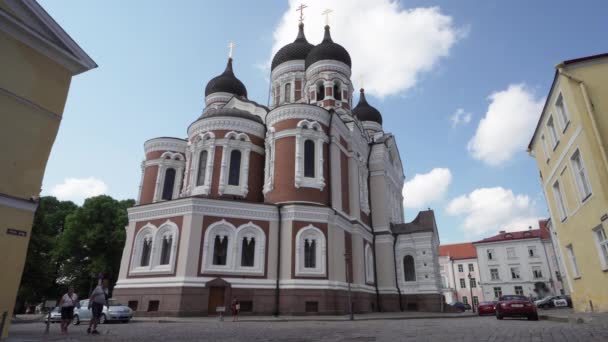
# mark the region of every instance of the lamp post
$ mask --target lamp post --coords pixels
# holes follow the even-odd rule
[[[348,288],[347,295],[349,314],[349,320],[354,320],[353,309],[351,293],[351,285],[349,268],[350,262],[351,257],[349,253],[345,253],[344,255],[345,259],[346,277]]]
[[[470,272],[469,271],[468,275],[470,291],[471,299],[471,304],[472,312],[475,313],[475,304],[473,299],[472,282],[472,276]]]

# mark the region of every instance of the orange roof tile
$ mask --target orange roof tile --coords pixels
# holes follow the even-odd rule
[[[458,243],[460,244],[439,245],[439,256],[448,256],[454,259],[466,259],[477,258],[476,249],[472,243]]]

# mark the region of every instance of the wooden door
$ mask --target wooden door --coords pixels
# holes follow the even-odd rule
[[[211,287],[210,290],[209,294],[208,307],[208,313],[211,314],[216,314],[216,308],[220,306],[224,306],[224,300],[225,288],[223,287]]]

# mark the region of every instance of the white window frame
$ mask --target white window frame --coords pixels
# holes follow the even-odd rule
[[[548,162],[550,159],[550,150],[547,144],[547,141],[544,134],[542,134],[541,137],[542,144],[545,157],[545,161]]]
[[[496,260],[496,256],[494,250],[495,249],[487,249],[486,252],[486,256],[488,260]]]
[[[528,257],[533,258],[537,258],[540,256],[537,253],[537,246],[528,246],[527,251],[528,249]],[[533,255],[530,255],[530,251],[532,250],[533,251]]]
[[[555,149],[559,143],[559,136],[557,130],[555,126],[555,122],[553,118],[553,115],[550,115],[548,119],[546,124],[548,132],[549,132],[549,137],[551,142],[551,146],[552,150],[556,150]]]
[[[250,222],[246,223],[247,224],[242,225],[237,228],[235,241],[237,253],[235,262],[236,270],[237,271],[242,274],[263,275],[264,273],[266,243],[265,234],[261,227]],[[254,266],[241,266],[242,250],[242,241],[244,237],[255,239]]]
[[[510,266],[511,275],[512,275],[511,279],[521,279],[521,274],[520,270],[518,266],[512,266],[511,268]]]
[[[581,202],[586,201],[593,193],[593,192],[586,168],[584,163],[580,149],[577,148],[574,152],[570,158],[571,167],[580,198]],[[581,168],[579,169],[576,162],[577,156],[580,163]],[[589,191],[587,194],[584,189],[586,184]]]
[[[565,131],[569,125],[570,121],[570,116],[566,106],[566,104],[562,93],[560,92],[557,97],[554,104],[560,124],[563,133]],[[561,106],[560,104],[561,101]]]
[[[213,173],[213,164],[216,145],[216,140],[213,132],[206,132],[198,135],[191,145],[191,152],[192,158],[190,166],[190,174],[189,185],[192,190],[191,195],[208,195],[210,192]],[[203,151],[207,151],[207,157],[205,177],[203,185],[197,186],[199,161],[200,155]]]
[[[234,263],[236,256],[236,252],[234,247],[236,236],[236,227],[225,220],[221,220],[210,225],[206,229],[203,247],[202,273],[234,273]],[[215,243],[215,237],[218,235],[228,238],[226,261],[225,265],[213,265],[213,259]]]
[[[543,276],[542,267],[540,266],[532,266],[532,275],[533,279],[541,279],[545,278]]]
[[[158,170],[154,195],[154,202],[167,201],[162,199],[162,195],[166,173],[168,168],[173,168],[176,172],[172,195],[172,200],[179,198],[180,188],[181,185],[185,167],[185,158],[181,153],[177,152],[165,151],[157,161],[158,163]]]
[[[318,189],[322,192],[326,185],[324,175],[324,163],[323,148],[328,139],[319,123],[315,121],[301,120],[297,125],[296,133],[295,160],[295,188],[305,187]],[[305,177],[304,172],[304,144],[306,140],[312,140],[315,145],[315,177]]]
[[[240,133],[232,131],[225,134],[225,143],[223,144],[223,148],[220,171],[220,177],[218,191],[219,195],[233,195],[245,197],[248,193],[248,182],[250,155],[252,147],[251,141],[249,137],[246,133]],[[241,153],[241,160],[239,181],[239,185],[232,185],[228,184],[231,154],[233,150],[239,150]]]
[[[514,286],[514,293],[517,295],[522,295],[522,296],[524,295],[524,291],[523,286]],[[518,287],[521,291],[521,293],[518,293]]]
[[[574,279],[577,279],[581,277],[580,272],[577,261],[576,262],[576,257],[574,253],[573,246],[572,244],[568,244],[567,246],[566,244],[566,250],[569,258],[570,264],[572,270],[572,274]]]
[[[312,225],[309,225],[299,230],[296,236],[296,255],[295,276],[301,276],[324,277],[326,274],[326,238],[322,231],[318,228]],[[305,265],[304,259],[305,257],[305,239],[316,239],[315,264],[315,268],[310,268],[304,267]]]
[[[510,259],[517,259],[516,247],[508,247],[506,248],[507,258]]]
[[[275,153],[276,140],[275,135],[275,127],[270,127],[267,131],[265,145],[265,158],[264,179],[263,194],[265,195],[274,189],[274,185]]]
[[[158,227],[148,223],[139,230],[134,240],[131,264],[129,274],[171,274],[175,272],[177,249],[180,236],[177,224],[169,219]],[[170,235],[172,239],[169,264],[165,265],[160,265],[160,259],[162,251],[162,241],[164,235]],[[150,260],[147,266],[140,266],[143,239],[151,239],[151,245]]]
[[[490,279],[493,280],[500,280],[500,273],[498,268],[490,268]],[[497,275],[495,276],[494,277],[494,272],[491,271],[496,270],[495,274]]]
[[[152,266],[152,260],[153,256],[152,249],[154,245],[154,237],[156,229],[154,225],[148,223],[144,227],[140,228],[134,239],[132,255],[131,260],[131,266],[129,272],[131,274],[142,273],[150,271]],[[151,246],[150,259],[147,266],[141,266],[141,259],[144,239],[151,241]]]
[[[608,237],[604,228],[601,224],[599,226],[593,229],[594,240],[595,240],[597,251],[598,249],[598,255],[600,259],[602,270],[607,271],[608,269]]]
[[[369,283],[374,283],[374,263],[373,252],[370,244],[366,243],[365,248],[364,256],[365,258],[365,272],[366,282]]]
[[[568,216],[565,200],[560,184],[558,180],[557,180],[553,183],[552,188],[555,202],[558,208],[558,210],[560,214],[560,219],[562,222],[566,220]]]

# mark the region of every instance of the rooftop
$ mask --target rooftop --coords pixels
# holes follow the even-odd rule
[[[468,259],[477,258],[476,248],[473,243],[467,242],[468,243],[463,243],[443,245],[439,245],[439,256],[448,256],[452,259],[456,260],[461,259]]]
[[[546,239],[550,238],[550,233],[547,227],[548,220],[539,220],[539,229],[531,229],[519,231],[510,232],[502,231],[498,234],[488,238],[483,239],[479,241],[474,242],[474,244],[483,243],[508,241],[512,240],[535,239]]]

